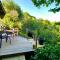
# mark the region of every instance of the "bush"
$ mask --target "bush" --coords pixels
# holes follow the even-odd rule
[[[27,37],[27,34],[23,32],[20,32],[19,30],[19,35],[25,37]]]
[[[39,37],[42,37],[44,39],[44,43],[47,44],[57,44],[58,40],[60,41],[60,39],[58,39],[57,33],[53,32],[55,31],[51,31],[47,29],[46,30],[42,31],[44,30],[41,30],[37,33],[39,33]]]
[[[32,56],[31,60],[60,60],[60,46],[56,45],[47,45],[49,46],[45,46],[41,48],[37,48],[34,53],[34,56]]]

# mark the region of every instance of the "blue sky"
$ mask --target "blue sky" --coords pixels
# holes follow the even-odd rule
[[[23,12],[27,12],[31,15],[36,17],[37,18],[49,19],[47,20],[51,21],[59,21],[60,19],[60,12],[55,13],[55,14],[52,12],[48,12],[48,10],[52,7],[53,9],[54,5],[55,4],[50,5],[47,9],[47,7],[43,7],[39,8],[35,7],[31,0],[14,0],[14,2],[18,4],[21,8]]]

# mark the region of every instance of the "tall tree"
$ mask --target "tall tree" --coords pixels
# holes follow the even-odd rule
[[[26,12],[24,14],[24,18],[22,26],[22,28],[24,31],[25,33],[27,28],[29,30],[27,31],[33,32],[31,31],[37,30],[38,26],[38,22],[37,22],[36,18],[30,15]]]
[[[22,12],[20,6],[13,2],[15,1],[12,0],[3,0],[2,2],[4,7],[7,13],[8,11],[8,13],[13,10],[17,11],[19,19],[20,18],[22,17]]]
[[[6,14],[4,18],[3,25],[7,26],[11,28],[14,27],[18,27],[18,25],[19,23],[17,25],[17,22],[20,22],[20,21],[22,17],[22,12],[20,6],[19,6],[15,3],[13,2],[15,1],[9,0],[3,0],[2,2],[4,7],[6,11]]]

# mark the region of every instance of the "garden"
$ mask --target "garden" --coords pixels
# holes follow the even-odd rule
[[[39,42],[39,38],[43,38],[44,42],[43,43],[44,46],[43,47],[35,48],[34,55],[31,56],[31,60],[60,60],[60,22],[51,22],[47,20],[45,20],[41,18],[37,19],[36,17],[32,16],[27,12],[23,12],[20,7],[20,6],[16,4],[16,3],[11,0],[10,1],[4,0],[2,2],[2,3],[6,12],[6,13],[3,19],[0,19],[0,29],[1,27],[1,26],[7,28],[5,29],[11,30],[12,28],[16,29],[14,28],[18,28],[19,32],[18,33],[19,36],[22,36],[28,38],[33,38],[34,36],[35,41],[38,40]],[[28,36],[28,33],[31,33],[32,36]],[[55,13],[56,9],[55,11],[53,10],[51,10],[54,11]],[[33,1],[34,3],[34,0]]]

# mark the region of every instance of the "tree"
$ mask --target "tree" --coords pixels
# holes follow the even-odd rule
[[[17,11],[19,19],[20,18],[22,17],[22,12],[20,6],[15,3],[11,0],[3,0],[2,3],[7,13],[8,11],[8,13],[13,10]]]
[[[27,27],[29,31],[32,31],[37,29],[38,28],[38,24],[36,18],[32,16],[25,12],[24,15],[23,26],[22,24],[23,28],[23,29],[25,32]]]
[[[55,7],[49,10],[50,11],[51,11],[55,13],[56,12],[60,11],[60,0],[32,0],[32,1],[36,7],[46,6],[47,7],[52,4],[56,5],[54,6]]]
[[[20,6],[19,6],[11,0],[3,0],[2,2],[4,7],[6,11],[6,14],[4,18],[3,19],[3,24],[4,26],[8,26],[10,28],[17,27],[18,29],[20,24],[21,26],[20,21],[22,17],[22,12]]]
[[[38,22],[35,17],[31,16],[29,13],[25,12],[23,13],[24,17],[24,18],[22,22],[22,27],[21,31],[23,34],[27,36],[29,32],[30,33],[33,35],[36,35],[36,32],[38,28]]]
[[[60,41],[59,31],[58,30],[57,31],[58,27],[54,26],[54,23],[52,23],[47,20],[39,19],[38,22],[39,29],[37,29],[37,34],[38,32],[37,36],[38,34],[38,38],[41,37],[43,38],[46,44],[55,44],[59,41]]]
[[[2,6],[1,0],[0,1],[0,18],[3,18],[5,14],[5,11],[3,5]]]

